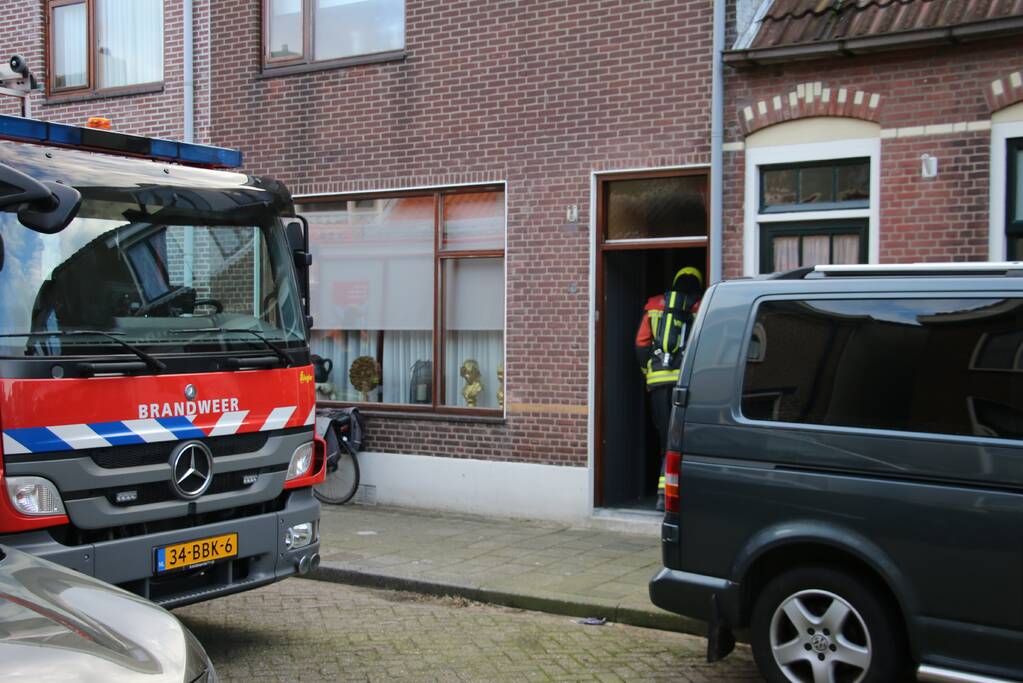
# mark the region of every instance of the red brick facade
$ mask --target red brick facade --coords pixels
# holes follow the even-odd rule
[[[161,87],[147,93],[115,96],[48,96],[41,92],[33,96],[33,116],[41,119],[81,125],[91,116],[105,116],[112,120],[114,128],[119,131],[180,140],[183,136],[183,5],[181,0],[164,0],[164,81]],[[45,51],[46,8],[44,0],[4,0],[4,22],[0,26],[0,55],[5,59],[12,54],[24,55],[41,85],[46,82],[47,70]],[[193,0],[195,107],[195,142],[209,142],[209,49],[210,45],[209,18],[210,0]],[[2,113],[19,113],[15,100],[5,97],[0,103]]]
[[[587,464],[590,236],[587,228],[593,170],[709,163],[711,4],[677,1],[656,3],[543,1],[524,3],[406,1],[406,58],[396,61],[267,78],[260,75],[260,3],[249,0],[221,0],[214,18],[213,143],[245,149],[249,169],[281,178],[298,194],[504,181],[507,194],[507,297],[506,420],[374,417],[369,425],[372,450],[580,466]],[[580,206],[579,224],[566,225],[566,207]]]
[[[1011,74],[1023,67],[1023,52],[1017,39],[1003,39],[958,46],[943,46],[838,59],[797,62],[740,69],[726,67],[725,142],[742,143],[747,135],[778,122],[816,116],[844,116],[876,122],[881,126],[879,221],[881,262],[988,260],[991,111],[1023,99],[1023,88],[1017,89]],[[746,154],[742,150],[725,153],[724,275],[735,276],[743,273],[744,194]],[[935,178],[921,178],[921,157],[924,153],[939,158],[939,175]],[[992,96],[991,83],[1000,78],[1004,84],[1001,97]],[[846,90],[845,105],[838,103],[838,91]],[[997,172],[994,181],[1004,183],[1004,171]],[[825,103],[820,95],[824,90],[831,95]],[[810,101],[808,91],[817,88],[816,96]],[[860,103],[855,102],[856,93],[863,93]]]

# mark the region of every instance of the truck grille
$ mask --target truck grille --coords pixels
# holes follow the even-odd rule
[[[174,444],[162,443],[153,443],[133,446],[117,446],[90,450],[86,452],[97,466],[107,469],[115,469],[128,467],[166,463]],[[215,458],[224,456],[255,452],[265,446],[271,434],[270,432],[253,432],[235,435],[201,439],[210,449]]]
[[[99,492],[89,492],[70,494],[66,499],[70,500],[91,497],[95,495],[105,495],[109,502],[119,507],[126,507],[171,501],[181,500],[173,491],[168,481],[161,481],[126,487],[136,493],[136,498],[126,502],[120,502],[116,500],[117,492],[110,490]],[[212,481],[203,496],[239,491],[247,488],[256,482],[245,483],[244,478],[249,475],[261,475],[276,471],[284,471],[288,466],[282,465],[277,467],[267,467],[256,470],[239,471],[215,474]]]

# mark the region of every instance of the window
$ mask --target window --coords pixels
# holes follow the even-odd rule
[[[316,62],[331,63],[368,55],[383,55],[404,49],[405,9],[403,0],[264,0],[264,60],[267,67],[307,64]]]
[[[164,50],[163,23],[163,0],[49,0],[49,90],[53,93],[114,90],[135,86],[162,83]]]
[[[630,179],[610,180],[605,184],[607,214],[606,225],[606,241],[645,239],[690,238],[706,238],[708,233],[707,194],[707,177],[704,173]]]
[[[984,298],[910,299],[879,299],[767,301],[757,309],[759,360],[748,359],[743,382],[742,414],[751,419],[804,424],[1023,439],[1023,375],[1018,368],[1020,330],[1023,326],[1023,299]]]
[[[865,208],[869,205],[870,187],[869,159],[855,159],[839,162],[812,163],[793,165],[761,166],[761,195],[760,212],[767,213],[846,208]]]
[[[1007,158],[1008,162],[1007,183],[1006,229],[1007,251],[1007,257],[1011,260],[1018,260],[1023,259],[1023,138],[1008,140]]]
[[[867,262],[867,217],[861,219],[833,221],[819,212],[868,210],[870,199],[870,159],[849,159],[848,160],[760,166],[760,198],[758,211],[760,219],[760,273],[766,273],[822,264],[852,264]],[[779,216],[790,218],[789,222],[765,222],[764,217],[775,218]],[[818,212],[814,220],[805,220],[806,212]]]
[[[310,239],[314,257],[312,280],[314,325],[311,344],[314,353],[330,361],[330,376],[316,386],[320,400],[410,406],[431,410],[472,409],[497,412],[503,408],[504,314],[505,287],[504,268],[505,217],[504,192],[498,188],[473,188],[303,203],[300,211],[310,220]]]
[[[879,262],[880,127],[877,123],[842,117],[814,117],[775,124],[754,132],[745,138],[746,161],[744,189],[743,273],[748,276],[822,264],[875,263]]]
[[[762,225],[760,273],[779,272],[796,268],[824,264],[848,264],[865,263],[867,259],[867,222],[863,220],[847,222],[770,223]]]

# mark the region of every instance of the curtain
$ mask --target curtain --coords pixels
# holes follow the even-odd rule
[[[793,269],[799,267],[800,263],[799,258],[799,237],[779,237],[773,239],[774,265],[774,271],[779,272]]]
[[[58,88],[87,86],[88,56],[87,39],[88,33],[87,10],[86,3],[54,7],[53,12],[53,29],[52,33],[54,64],[54,85]]]
[[[857,235],[838,235],[834,237],[833,248],[833,264],[854,264],[859,263],[860,249],[860,237]]]
[[[383,366],[383,403],[412,403],[410,396],[412,374],[416,363],[420,361],[431,361],[433,352],[432,331],[388,331],[384,333]],[[426,402],[430,402],[430,395],[427,391]]]
[[[812,266],[820,264],[829,264],[830,237],[826,235],[808,235],[803,238],[802,249],[802,266]]]
[[[163,0],[97,0],[96,11],[96,28],[98,48],[97,77],[97,87],[108,88],[163,81]]]
[[[453,332],[448,331],[446,339],[445,374],[445,405],[466,407],[468,405],[461,392],[467,382],[459,375],[462,364],[468,360],[475,360],[478,364],[480,372],[480,383],[483,389],[476,397],[477,402],[475,407],[496,409],[500,407],[497,397],[497,391],[500,385],[497,375],[498,366],[503,362],[503,333],[499,331],[469,331]]]

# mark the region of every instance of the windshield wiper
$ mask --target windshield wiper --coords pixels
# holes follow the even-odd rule
[[[291,367],[294,362],[291,356],[287,353],[279,346],[270,340],[261,333],[256,330],[241,328],[204,327],[206,328],[177,329],[169,331],[173,333],[190,333],[194,334],[203,333],[238,333],[251,334],[259,340],[281,360],[283,361],[286,367]]]
[[[94,330],[60,330],[58,331],[38,331],[22,333],[1,334],[0,338],[8,338],[42,336],[55,336],[59,337],[70,336],[82,336],[95,335],[107,338],[138,357],[153,371],[162,372],[167,369],[166,364],[132,344],[121,339],[116,335],[123,334]]]

